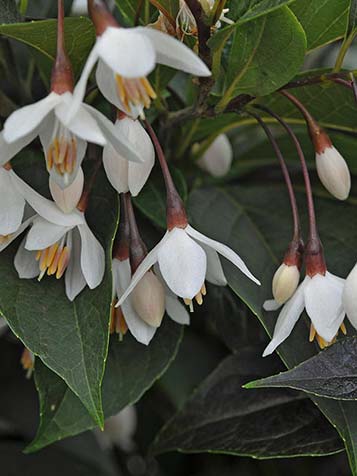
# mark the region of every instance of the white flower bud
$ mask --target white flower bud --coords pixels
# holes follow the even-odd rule
[[[290,299],[296,290],[299,283],[300,275],[300,271],[296,265],[289,266],[284,263],[277,269],[273,278],[272,287],[272,291],[275,301],[280,304],[284,304],[288,300]]]
[[[357,264],[356,264],[346,279],[342,297],[342,302],[346,313],[352,325],[357,329]]]
[[[233,156],[233,151],[230,142],[225,134],[220,134],[214,141],[197,163],[200,168],[206,171],[215,177],[221,177],[227,174],[231,167]]]
[[[64,189],[60,188],[56,182],[50,178],[49,183],[51,194],[58,207],[65,213],[71,213],[75,209],[79,202],[82,195],[84,184],[84,176],[83,172],[81,168],[79,168],[77,175],[74,181],[68,188]]]
[[[335,147],[331,146],[324,149],[324,151],[320,153],[316,153],[316,162],[317,170],[320,180],[328,191],[339,200],[344,200],[348,198],[351,186],[351,181],[350,172],[347,163]]]
[[[153,327],[160,327],[165,311],[165,291],[163,285],[157,277],[152,271],[148,271],[139,282],[132,293],[132,304],[135,311],[142,320]]]

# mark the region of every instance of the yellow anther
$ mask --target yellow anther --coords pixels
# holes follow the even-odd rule
[[[340,327],[340,329],[345,336],[347,334],[347,330],[346,327],[344,323],[342,323]]]
[[[206,296],[207,292],[205,284],[205,282],[202,286],[201,290],[201,294],[204,296]]]
[[[313,342],[313,339],[314,341],[316,335],[316,331],[312,323],[310,326],[309,342]]]
[[[46,266],[48,269],[51,265],[54,259],[59,246],[59,243],[55,243],[57,244],[52,245],[48,250],[46,261]]]
[[[195,297],[195,299],[198,304],[198,305],[202,305],[203,303],[203,298],[201,292],[199,292]]]
[[[69,249],[66,245],[62,251],[59,260],[56,274],[56,278],[59,279],[62,277],[68,265],[69,259]]]
[[[46,270],[47,268],[46,262],[47,260],[48,252],[48,248],[41,252],[40,262],[39,267],[40,265],[40,271],[42,272]]]
[[[12,235],[0,235],[0,245],[6,244],[10,239],[11,239]]]
[[[128,331],[128,327],[124,316],[122,311],[120,307],[118,308],[115,307],[116,302],[114,301],[113,300],[111,312],[110,330],[110,334],[118,333],[121,337],[125,335]]]
[[[151,104],[151,100],[156,99],[157,95],[146,77],[138,78],[124,78],[120,75],[116,75],[116,79],[117,89],[118,95],[125,108],[130,112],[132,105],[137,106],[143,105],[144,107],[149,108]]]

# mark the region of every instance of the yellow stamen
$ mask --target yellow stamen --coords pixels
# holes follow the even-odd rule
[[[124,336],[127,333],[128,329],[127,322],[126,324],[125,318],[122,311],[120,307],[118,308],[115,307],[115,302],[113,302],[112,305],[111,313],[110,330],[110,334],[112,334],[116,333],[120,335],[120,337]]]
[[[151,101],[157,98],[157,96],[154,90],[146,77],[128,79],[130,78],[124,78],[120,75],[116,75],[116,79],[117,89],[118,95],[125,108],[130,112],[132,105],[137,106],[143,105],[145,108],[149,108],[151,104]]]
[[[77,143],[75,137],[70,136],[70,137],[61,136],[60,141],[57,136],[54,139],[47,152],[47,168],[50,172],[54,165],[57,171],[60,175],[71,174],[75,168],[76,161],[77,155]]]
[[[59,243],[56,243],[49,248],[48,251],[46,262],[46,266],[48,269],[51,265],[54,259],[59,246]]]
[[[198,304],[198,305],[202,305],[203,303],[203,298],[201,292],[199,292],[195,297],[195,299]]]
[[[347,330],[346,327],[344,323],[342,323],[340,327],[340,329],[345,336],[347,334]]]
[[[313,342],[315,338],[316,335],[316,331],[312,323],[310,326],[309,342]]]
[[[32,353],[26,348],[25,348],[23,352],[21,357],[21,361],[20,361],[23,368],[23,369],[27,371],[26,376],[26,378],[30,378],[32,374],[34,367],[34,358]]]
[[[0,235],[0,245],[6,244],[11,238],[12,236],[11,234],[9,235]]]
[[[59,259],[57,271],[56,275],[56,279],[60,279],[63,275],[68,266],[70,254],[69,253],[69,249],[66,245],[63,250]]]

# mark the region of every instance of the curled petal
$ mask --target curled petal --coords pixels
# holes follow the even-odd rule
[[[200,245],[204,250],[206,254],[207,258],[207,267],[206,280],[211,283],[218,286],[226,286],[227,282],[218,254],[214,249],[208,246],[201,242]]]
[[[19,109],[10,115],[5,123],[3,132],[5,141],[11,143],[16,141],[21,138],[23,138],[29,134],[37,128],[55,106],[61,102],[61,96],[53,92],[45,98],[31,105]]]
[[[204,250],[193,240],[188,235],[184,229],[176,228],[168,233],[166,242],[162,245],[158,251],[158,261],[161,273],[169,288],[179,297],[191,299],[200,292],[205,280],[207,265],[207,259]]]
[[[52,197],[56,203],[59,208],[65,213],[71,213],[77,206],[80,199],[82,195],[84,184],[84,176],[82,168],[79,168],[77,175],[74,180],[67,188],[63,189],[50,177],[49,186],[51,193]]]
[[[266,311],[275,311],[279,309],[282,305],[273,299],[271,300],[266,300],[263,305],[263,309]]]
[[[68,233],[67,247],[69,248],[70,254],[70,259],[65,275],[65,287],[67,296],[70,301],[74,301],[74,300],[86,286],[86,281],[83,275],[81,268],[81,241],[79,233],[77,229],[75,229]]]
[[[14,157],[24,148],[34,140],[38,134],[38,128],[37,128],[26,135],[15,141],[11,143],[6,142],[4,138],[3,131],[0,134],[0,148],[1,152],[0,157],[0,166],[2,166],[12,159]]]
[[[29,251],[25,248],[26,238],[25,238],[20,245],[17,252],[15,256],[14,263],[15,268],[19,275],[20,279],[32,279],[36,277],[40,274],[39,264],[36,260],[36,251]]]
[[[16,231],[20,227],[23,218],[25,205],[25,200],[13,185],[11,178],[13,177],[8,171],[1,167],[0,170],[0,235],[9,235]]]
[[[79,225],[78,228],[81,238],[81,267],[83,275],[90,289],[96,288],[103,280],[105,269],[105,254],[103,248],[86,223]]]
[[[190,318],[189,314],[186,309],[177,298],[171,292],[170,294],[166,293],[166,311],[170,318],[177,323],[183,325],[190,325]]]
[[[25,248],[30,251],[34,250],[36,251],[45,249],[59,241],[70,229],[69,227],[65,227],[51,223],[41,217],[38,217],[34,219],[32,227],[27,236]]]

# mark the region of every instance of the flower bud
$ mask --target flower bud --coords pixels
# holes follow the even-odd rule
[[[280,304],[284,304],[288,300],[291,298],[298,286],[300,277],[300,271],[296,265],[289,265],[282,263],[275,273],[272,284],[272,291],[275,301]]]
[[[214,141],[197,163],[200,168],[206,171],[215,177],[221,177],[227,174],[230,169],[233,157],[233,151],[230,142],[225,134],[220,134]]]
[[[346,279],[343,292],[342,299],[343,306],[346,313],[352,325],[357,329],[357,264],[356,264]]]
[[[62,189],[50,176],[49,185],[51,194],[58,207],[65,213],[71,213],[77,206],[79,202],[82,195],[84,184],[84,176],[83,172],[81,168],[79,168],[77,175],[75,179],[71,185],[67,189]]]
[[[153,327],[160,327],[165,311],[165,293],[163,285],[152,271],[148,271],[139,282],[132,294],[132,304],[135,311],[142,320]]]

